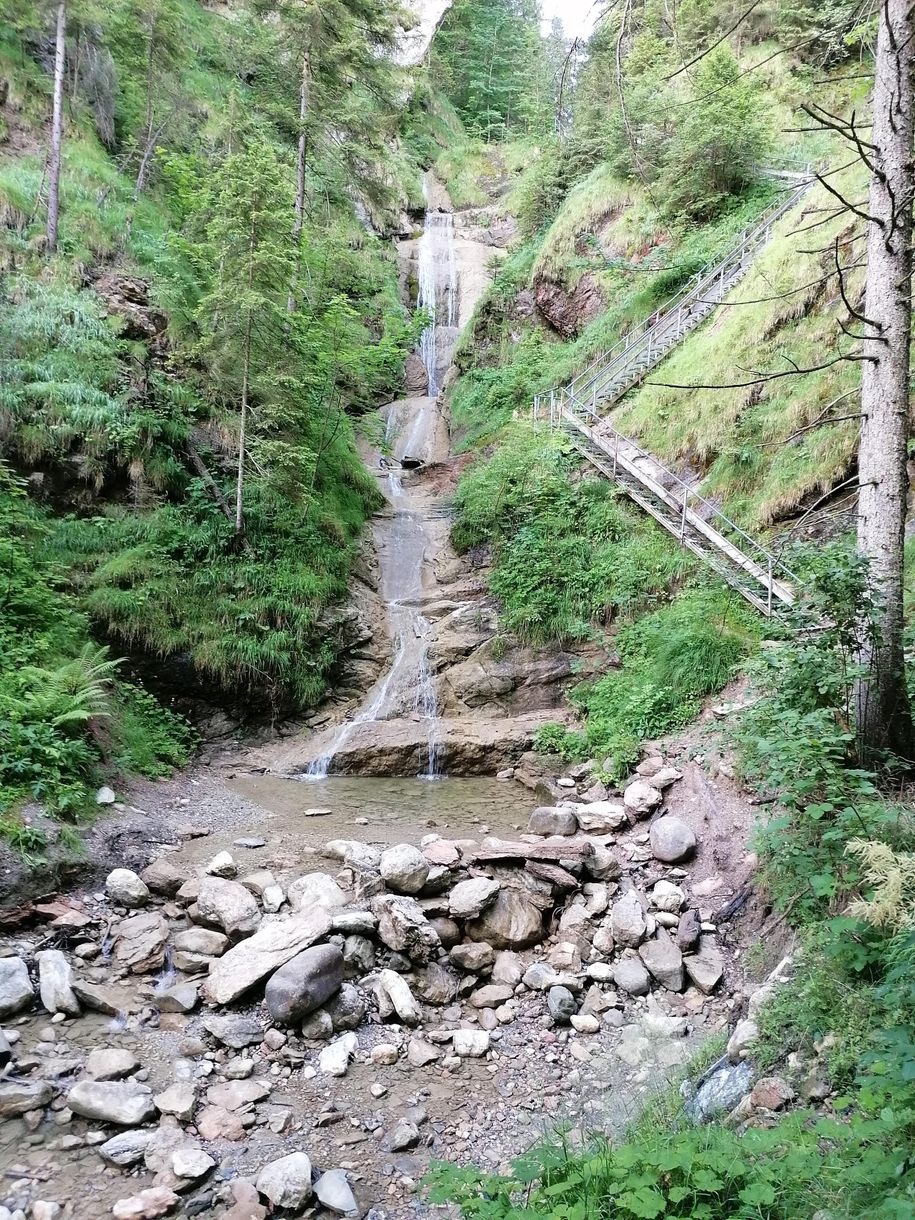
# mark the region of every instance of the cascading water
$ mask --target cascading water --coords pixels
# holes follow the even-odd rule
[[[420,356],[427,373],[429,396],[437,395],[441,386],[441,376],[450,364],[457,318],[458,291],[454,239],[454,220],[452,212],[427,210],[418,249],[418,307],[430,314],[430,321],[420,337]],[[423,181],[424,199],[429,200],[428,176]],[[440,334],[444,326],[446,335]]]
[[[422,612],[424,558],[428,540],[424,515],[396,471],[387,469],[386,491],[394,516],[377,521],[374,532],[381,571],[381,587],[395,651],[389,669],[381,676],[352,720],[340,725],[305,774],[313,779],[327,777],[334,758],[360,724],[400,717],[419,717],[427,726],[427,761],[423,779],[438,776],[438,697],[428,649],[433,627]],[[426,215],[423,234],[418,244],[418,305],[429,313],[431,320],[420,339],[420,355],[428,376],[428,395],[409,401],[408,423],[395,447],[401,462],[422,463],[437,417],[436,395],[451,359],[457,335],[458,285],[455,256],[453,216],[448,212],[429,210]],[[392,440],[396,421],[391,411],[385,431],[386,442]]]

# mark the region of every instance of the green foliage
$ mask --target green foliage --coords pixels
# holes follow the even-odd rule
[[[561,61],[562,44],[547,48],[540,39],[538,7],[527,0],[457,0],[444,19],[435,40],[434,78],[449,96],[469,131],[489,142],[549,126]],[[547,59],[548,49],[553,52],[551,61]]]
[[[573,693],[573,701],[587,721],[583,734],[568,733],[550,725],[537,739],[538,749],[554,749],[567,758],[607,758],[606,769],[616,781],[625,778],[638,758],[642,743],[689,722],[699,713],[702,698],[721,689],[733,676],[740,661],[752,649],[759,637],[759,624],[733,592],[714,586],[687,590],[670,603],[622,627],[615,637],[622,666],[589,686],[579,686]]]
[[[186,765],[192,757],[198,741],[197,735],[185,718],[165,707],[140,685],[120,681],[115,698],[113,754],[118,767],[124,774],[138,774],[152,778],[167,777],[175,769]]]
[[[739,195],[751,185],[771,145],[771,132],[763,94],[752,78],[743,75],[739,63],[726,43],[703,58],[696,72],[690,103],[685,106],[674,136],[664,150],[661,187],[667,214],[702,218],[717,215],[731,196]]]
[[[108,657],[108,651],[88,640],[88,623],[58,587],[59,576],[47,554],[49,523],[27,501],[22,488],[0,465],[0,766],[0,806],[6,839],[25,855],[32,855],[40,844],[14,811],[26,800],[35,800],[59,816],[75,819],[89,802],[91,792],[108,762],[106,741],[129,741],[129,748],[113,761],[125,768],[147,774],[166,774],[169,766],[188,760],[191,744],[186,726],[147,695],[137,703],[133,688],[117,681],[119,662]]]
[[[743,774],[779,800],[774,812],[757,833],[768,887],[778,905],[791,904],[798,916],[817,917],[857,884],[859,865],[845,850],[849,838],[880,838],[902,847],[912,834],[907,815],[880,797],[875,775],[856,766],[853,710],[854,684],[861,671],[856,659],[862,626],[876,622],[864,563],[849,545],[839,544],[798,553],[791,558],[803,581],[804,595],[786,639],[761,653],[750,670],[757,700],[743,713],[735,730]]]
[[[606,481],[588,477],[577,484],[572,480],[577,463],[563,438],[519,422],[506,432],[503,443],[488,461],[478,461],[460,482],[456,499],[455,543],[462,550],[487,543],[495,548],[495,563],[489,586],[501,602],[503,625],[527,642],[580,639],[621,611],[628,613],[664,593],[685,569],[682,552],[622,505]]]
[[[905,1147],[894,1124],[901,1119],[911,1130],[912,1111],[901,1107],[873,1115],[861,1111],[850,1124],[824,1119],[811,1121],[803,1114],[790,1115],[771,1129],[752,1128],[741,1135],[722,1127],[654,1129],[636,1141],[627,1141],[614,1148],[599,1141],[579,1154],[554,1145],[536,1149],[516,1165],[512,1176],[485,1175],[476,1169],[437,1163],[427,1177],[432,1202],[457,1202],[464,1216],[478,1220],[650,1220],[678,1217],[708,1220],[801,1220],[837,1204],[845,1218],[903,1217],[912,1199],[913,1175],[904,1158],[900,1175],[892,1158]]]

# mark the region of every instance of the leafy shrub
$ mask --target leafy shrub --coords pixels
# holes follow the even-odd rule
[[[754,617],[731,591],[714,586],[688,590],[671,603],[621,628],[616,638],[623,667],[573,692],[573,701],[587,721],[583,734],[570,733],[555,725],[539,733],[537,749],[555,749],[567,759],[587,757],[608,758],[607,772],[615,779],[623,779],[637,760],[642,743],[694,719],[704,696],[720,689],[733,675],[741,658],[753,647],[760,629]]]
[[[804,595],[786,639],[761,652],[749,669],[756,700],[742,715],[734,730],[742,774],[778,800],[773,813],[757,832],[767,885],[777,905],[792,904],[797,914],[812,918],[823,915],[838,898],[856,886],[861,866],[845,849],[852,838],[878,839],[903,847],[913,838],[911,813],[882,799],[875,774],[856,766],[853,702],[855,681],[862,671],[855,659],[862,625],[874,622],[864,563],[849,546],[843,544],[798,553],[791,561],[803,581]]]
[[[60,575],[48,558],[49,521],[28,501],[22,485],[0,466],[0,680],[0,835],[31,859],[40,846],[36,834],[13,811],[26,800],[38,801],[54,814],[75,820],[90,803],[91,793],[108,762],[107,741],[112,738],[124,752],[116,760],[123,768],[156,775],[187,760],[192,742],[186,726],[149,696],[117,681],[119,662],[88,638],[88,622],[58,586]]]

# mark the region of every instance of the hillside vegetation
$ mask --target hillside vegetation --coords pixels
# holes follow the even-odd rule
[[[400,303],[394,252],[380,234],[419,193],[419,162],[396,142],[403,77],[386,56],[403,15],[392,5],[341,2],[310,14],[280,0],[219,12],[189,0],[120,1],[68,6],[59,225],[55,250],[46,249],[53,14],[43,6],[4,5],[0,25],[0,81],[5,102],[0,130],[0,424],[3,452],[0,513],[23,530],[10,547],[0,615],[16,642],[2,650],[0,791],[12,838],[26,797],[75,815],[104,774],[138,770],[150,774],[187,759],[193,734],[127,674],[144,674],[165,701],[180,693],[183,707],[217,705],[275,717],[320,699],[344,642],[331,607],[344,597],[363,523],[379,496],[354,447],[354,428],[365,411],[395,396],[417,328]],[[310,48],[309,108],[300,120],[301,46]],[[37,686],[58,691],[53,709],[32,694]],[[240,493],[237,486],[243,415],[246,426]]]
[[[586,1134],[581,1148],[549,1139],[503,1176],[441,1166],[430,1178],[432,1200],[456,1202],[467,1217],[543,1220],[651,1217],[872,1219],[909,1216],[915,1208],[915,1048],[913,898],[915,831],[904,763],[892,757],[864,760],[856,734],[856,692],[868,671],[860,639],[879,639],[881,605],[840,514],[813,548],[793,546],[811,508],[845,499],[856,474],[862,365],[854,359],[864,283],[864,226],[824,185],[808,191],[727,301],[614,409],[614,424],[689,476],[753,531],[781,533],[803,594],[787,622],[763,622],[578,460],[564,439],[529,420],[531,397],[567,381],[721,253],[785,185],[772,171],[795,172],[811,161],[846,200],[867,200],[868,172],[835,149],[799,106],[816,101],[832,115],[867,112],[872,21],[852,3],[735,5],[713,0],[676,7],[646,4],[610,11],[587,45],[558,138],[536,140],[508,195],[520,218],[520,233],[462,345],[451,400],[458,441],[473,454],[456,495],[455,543],[486,556],[504,627],[530,640],[582,640],[611,631],[621,666],[572,692],[582,729],[547,728],[539,744],[569,759],[598,759],[606,779],[627,777],[644,743],[692,720],[704,697],[743,673],[750,705],[724,734],[744,783],[761,794],[758,889],[798,944],[793,980],[762,1013],[751,1054],[759,1074],[782,1073],[800,1090],[788,1114],[767,1114],[759,1125],[691,1125],[676,1086],[617,1142]],[[753,950],[759,968],[775,965],[766,944]]]

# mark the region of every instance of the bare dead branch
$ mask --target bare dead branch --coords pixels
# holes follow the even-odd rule
[[[737,19],[718,39],[672,73],[663,79],[667,81],[671,80],[693,66],[723,43],[743,22],[761,2],[761,0],[754,0],[749,6]]]
[[[784,371],[759,374],[748,381],[715,384],[697,383],[669,383],[653,380],[643,384],[664,388],[691,390],[717,390],[749,387],[788,376],[803,375],[820,371],[843,362],[869,362],[875,358],[862,354],[849,353],[841,355],[817,365],[804,368],[798,366],[792,362],[793,368]]]

